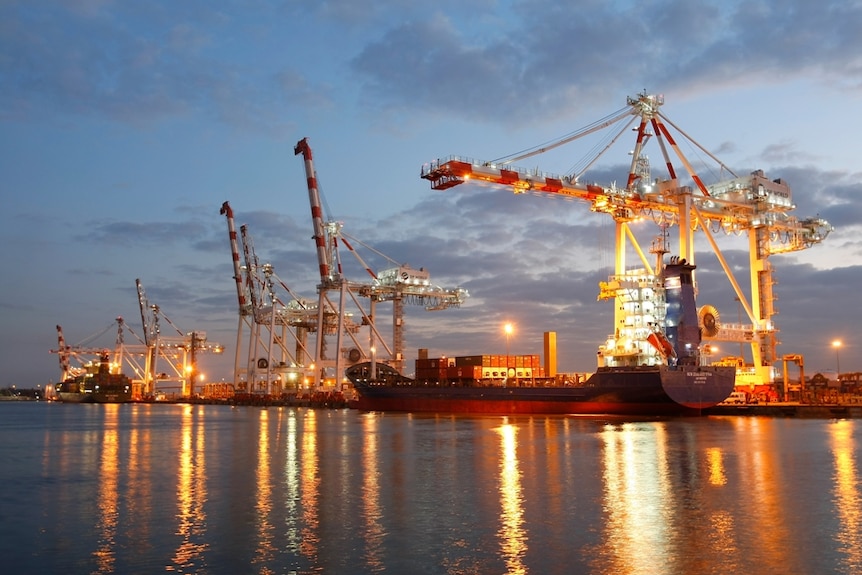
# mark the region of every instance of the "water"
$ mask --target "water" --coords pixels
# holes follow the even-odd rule
[[[158,573],[245,574],[255,573],[396,574],[854,574],[862,573],[862,503],[860,499],[860,420],[800,420],[745,417],[632,420],[606,418],[425,416],[332,410],[174,405],[72,405],[24,402],[0,405],[0,560],[2,573]]]

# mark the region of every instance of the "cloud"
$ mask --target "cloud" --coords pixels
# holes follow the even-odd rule
[[[202,2],[135,4],[88,2],[7,3],[3,9],[0,99],[6,120],[47,114],[103,116],[114,121],[139,124],[199,114],[234,127],[284,137],[298,123],[297,106],[310,110],[331,108],[339,97],[332,85],[312,80],[323,59],[326,73],[338,74],[341,60],[353,71],[361,101],[378,115],[408,117],[416,113],[449,114],[487,122],[546,122],[570,111],[576,101],[581,108],[592,108],[620,98],[634,86],[658,86],[678,93],[744,85],[748,80],[812,75],[858,90],[860,65],[854,55],[862,52],[862,8],[854,4],[830,2],[813,5],[803,0],[778,3],[691,3],[678,0],[655,0],[634,10],[624,4],[589,1],[568,3],[535,0],[508,4],[484,2],[445,2],[420,8],[409,3],[327,2],[312,6],[257,2],[241,8]],[[319,35],[337,36],[349,51],[339,54],[328,52]]]
[[[354,58],[352,66],[361,79],[366,104],[377,110],[395,108],[461,115],[465,119],[493,122],[548,121],[568,112],[574,102],[589,106],[622,96],[620,86],[658,86],[678,93],[746,85],[746,81],[812,76],[841,83],[859,75],[860,65],[855,55],[862,51],[862,6],[838,2],[811,4],[802,0],[777,3],[697,3],[659,0],[633,10],[623,4],[588,1],[571,3],[547,2],[515,3],[507,25],[476,33],[460,14],[440,11],[421,19],[402,21],[386,29]]]
[[[838,228],[858,228],[862,223],[862,206],[859,201],[862,196],[862,174],[855,172],[832,170],[821,170],[812,164],[802,165],[793,164],[789,165],[778,165],[770,170],[771,175],[778,175],[789,184],[793,193],[793,202],[797,207],[793,214],[800,219],[818,216],[826,219],[832,225]]]
[[[238,14],[226,16],[206,3],[132,5],[94,2],[76,4],[45,2],[5,6],[0,46],[5,56],[0,62],[0,102],[4,120],[24,121],[38,116],[103,117],[115,122],[140,125],[199,114],[237,128],[282,136],[292,129],[297,117],[289,112],[289,102],[311,107],[328,105],[327,87],[315,88],[300,70],[266,59],[241,61],[231,50],[245,50],[243,43],[259,41],[259,37],[234,37],[249,34],[237,21]]]

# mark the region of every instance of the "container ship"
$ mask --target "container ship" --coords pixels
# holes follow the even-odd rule
[[[99,363],[90,367],[87,372],[67,379],[55,385],[55,394],[59,401],[70,403],[125,403],[131,401],[132,395],[132,382],[129,377],[121,373],[115,373],[111,371],[109,355],[106,351],[100,354]]]
[[[632,270],[602,283],[600,298],[615,298],[620,308],[619,327],[598,350],[599,366],[595,373],[580,382],[545,376],[536,356],[510,356],[463,356],[444,360],[417,358],[416,378],[406,377],[385,363],[362,362],[350,367],[344,372],[359,394],[353,406],[361,410],[452,413],[497,414],[693,415],[722,401],[734,390],[735,366],[705,365],[701,350],[701,334],[695,300],[693,273],[695,266],[680,258],[672,258],[657,275],[644,270]]]

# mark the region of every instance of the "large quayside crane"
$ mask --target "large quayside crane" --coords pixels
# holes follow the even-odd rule
[[[678,229],[679,258],[695,263],[694,240],[696,231],[702,232],[715,253],[751,325],[721,326],[713,306],[703,306],[698,314],[705,338],[750,343],[755,376],[762,383],[774,384],[777,340],[774,321],[773,273],[768,256],[803,250],[823,241],[833,228],[819,216],[800,219],[790,214],[795,209],[789,184],[780,179],[769,179],[760,169],[742,177],[737,175],[702,146],[690,138],[662,113],[663,96],[643,93],[627,99],[625,107],[603,119],[554,142],[492,161],[480,161],[453,156],[428,163],[422,167],[421,177],[429,181],[433,190],[445,190],[469,181],[477,181],[511,188],[516,194],[531,193],[568,197],[586,202],[592,211],[609,214],[615,222],[615,269],[610,281],[602,284],[600,299],[615,299],[615,327],[620,329],[626,303],[626,241],[631,243],[649,275],[661,273],[652,269],[628,224],[650,217],[661,227],[676,225]],[[514,167],[516,163],[620,123],[622,127],[609,139],[600,153],[575,174],[559,175]],[[636,123],[637,134],[626,185],[621,187],[582,182],[586,170]],[[747,298],[718,247],[715,237],[720,232],[730,235],[747,234],[749,249],[749,280],[751,299]],[[730,178],[707,185],[677,144],[670,127],[714,161]],[[667,172],[664,177],[653,179],[644,147],[652,137],[658,142]],[[674,162],[678,162],[688,179],[682,181]]]
[[[382,362],[402,371],[404,363],[404,303],[423,305],[428,312],[460,306],[468,295],[464,288],[444,288],[431,283],[429,272],[424,268],[416,269],[406,264],[395,262],[382,254],[394,267],[375,272],[362,258],[349,240],[341,222],[326,219],[322,205],[317,174],[314,166],[312,150],[306,137],[295,145],[294,153],[303,157],[320,277],[318,288],[318,325],[324,326],[326,314],[331,314],[336,320],[335,330],[318,329],[315,351],[315,364],[322,369],[333,367],[339,379],[345,368],[361,361]],[[348,317],[347,307],[350,300],[362,314],[361,324],[370,328],[367,346],[359,345],[346,349],[341,342],[344,335],[353,336],[346,329]],[[370,277],[366,282],[348,279],[343,272],[338,245],[343,245],[358,261]],[[376,327],[376,305],[381,302],[393,302],[391,346]],[[327,336],[335,335],[337,352],[327,354]],[[338,294],[335,303],[330,294]],[[362,303],[365,299],[368,303],[368,310]],[[361,244],[356,238],[351,238],[354,243]]]

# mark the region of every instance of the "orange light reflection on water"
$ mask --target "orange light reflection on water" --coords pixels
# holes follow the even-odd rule
[[[380,472],[378,464],[378,418],[370,414],[366,414],[363,418],[363,437],[362,460],[364,473],[362,484],[362,498],[363,516],[365,524],[364,537],[366,542],[364,557],[366,566],[375,571],[384,569],[381,553],[381,549],[385,535],[381,522],[382,512],[380,504]]]
[[[666,503],[673,500],[672,487],[668,475],[666,428],[661,424],[644,425],[627,423],[620,425],[606,425],[601,434],[604,443],[603,456],[604,503],[607,516],[605,543],[600,554],[600,561],[609,563],[611,573],[620,574],[648,573],[654,575],[674,572],[664,558],[672,556],[669,546],[673,524],[672,509],[666,508]]]
[[[721,553],[728,563],[733,566],[740,553],[735,531],[737,526],[732,513],[723,508],[714,508],[707,516],[709,523],[704,526],[704,539],[714,551]],[[707,447],[705,451],[709,485],[720,490],[725,489],[729,481],[727,473],[724,450],[718,447]]]
[[[105,412],[104,433],[102,441],[99,474],[99,488],[98,499],[99,521],[97,527],[100,534],[100,540],[94,554],[97,564],[97,573],[113,573],[115,565],[115,551],[118,517],[118,496],[119,440],[117,426],[119,404],[105,404]]]
[[[527,572],[523,560],[527,550],[527,536],[524,528],[523,505],[523,493],[517,453],[517,429],[514,425],[507,423],[496,430],[500,434],[501,446],[500,471],[500,483],[499,487],[501,510],[501,526],[498,532],[502,554],[507,566],[507,574],[523,574]]]
[[[258,547],[252,560],[252,564],[262,564],[259,573],[267,575],[273,572],[266,564],[274,557],[276,549],[273,543],[273,535],[274,527],[270,519],[272,508],[272,487],[270,483],[270,456],[269,447],[270,443],[269,422],[270,411],[262,408],[259,413],[258,440],[257,451],[258,459],[256,469],[255,485],[257,490],[255,500],[256,522]]]
[[[134,532],[130,534],[136,541],[149,542],[151,537],[151,522],[153,490],[152,481],[146,480],[152,470],[149,464],[151,449],[151,430],[149,426],[136,424],[142,419],[144,410],[148,413],[150,406],[131,406],[131,413],[133,423],[128,433],[128,467],[127,496],[128,514],[136,518],[134,526]]]
[[[706,453],[709,472],[709,484],[716,486],[722,486],[727,484],[727,479],[723,457],[723,453],[721,449],[712,447],[714,448],[707,448]]]
[[[830,427],[832,453],[834,460],[834,487],[833,496],[840,523],[836,538],[838,544],[837,551],[843,555],[848,573],[862,573],[862,534],[860,526],[862,522],[862,512],[859,501],[859,479],[856,461],[856,447],[853,435],[855,422],[847,420],[839,420]]]
[[[193,567],[196,560],[201,560],[208,544],[197,542],[205,539],[206,466],[205,457],[204,409],[200,409],[195,418],[195,405],[183,405],[180,419],[180,442],[178,452],[178,478],[176,491],[177,503],[177,534],[180,538],[180,543],[174,554],[172,566],[167,566],[166,570],[186,571],[188,567]]]
[[[737,514],[740,532],[749,534],[750,539],[744,542],[745,547],[757,549],[758,560],[768,565],[788,565],[788,572],[793,570],[789,567],[799,564],[799,558],[787,554],[790,547],[781,542],[793,541],[794,535],[788,527],[792,522],[788,521],[781,486],[793,478],[782,475],[782,467],[774,447],[777,443],[774,422],[771,418],[739,417],[733,421],[740,443],[740,472],[750,487],[744,495],[749,506],[758,512],[746,516]]]

